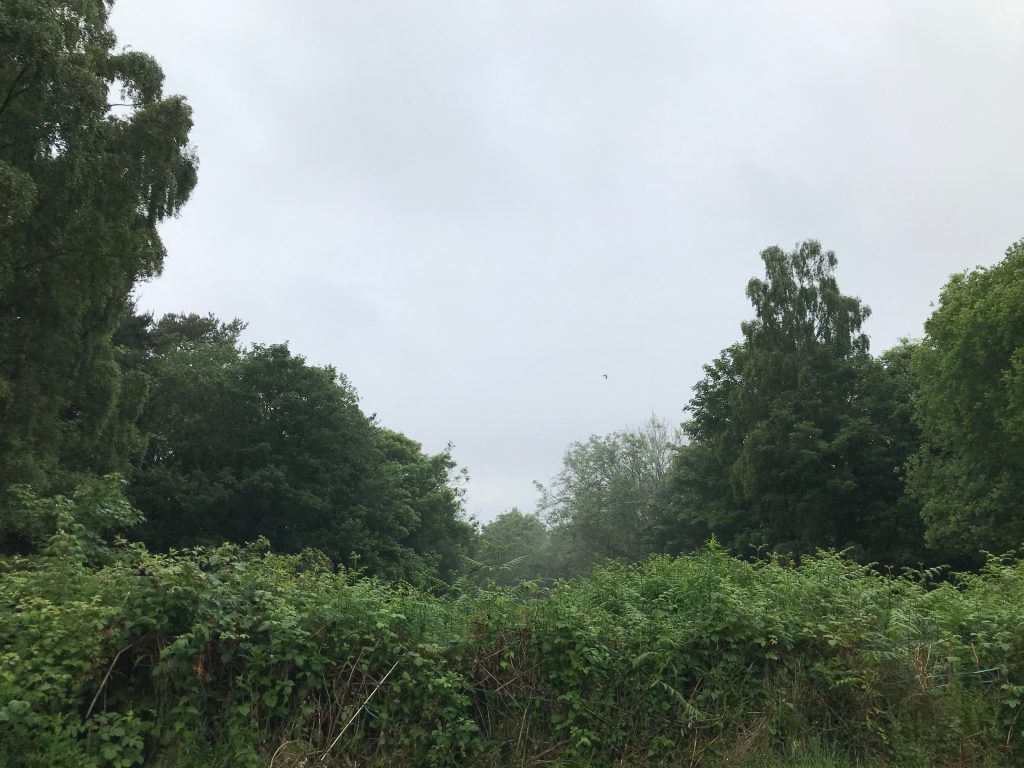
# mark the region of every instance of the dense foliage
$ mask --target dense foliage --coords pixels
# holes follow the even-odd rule
[[[26,485],[38,493],[66,492],[116,471],[129,479],[129,499],[145,513],[145,524],[131,533],[158,548],[247,541],[268,535],[279,551],[292,552],[316,545],[335,562],[357,563],[375,573],[425,583],[450,577],[471,544],[473,529],[463,514],[459,477],[449,451],[427,456],[415,441],[381,427],[362,413],[350,383],[333,368],[312,366],[282,345],[243,347],[238,339],[245,325],[197,315],[170,315],[157,322],[136,312],[130,296],[138,282],[159,273],[165,256],[156,225],[179,212],[196,182],[196,158],[188,142],[192,114],[182,97],[163,97],[160,66],[144,53],[120,49],[107,21],[111,3],[105,0],[44,1],[0,0],[0,552],[30,552],[50,530],[25,513]]]
[[[759,765],[815,747],[843,761],[910,766],[1010,766],[1024,763],[1024,563],[979,554],[1013,549],[1024,537],[1024,243],[1016,243],[998,266],[952,277],[919,345],[909,341],[873,358],[863,328],[869,309],[837,287],[835,256],[815,242],[762,252],[766,274],[747,285],[755,315],[695,386],[681,440],[661,421],[572,444],[533,515],[511,510],[478,530],[463,512],[464,482],[448,449],[436,454],[361,412],[354,386],[332,366],[314,366],[283,344],[243,345],[244,324],[190,313],[155,319],[134,309],[132,288],[160,271],[164,256],[156,225],[179,212],[197,180],[190,111],[182,97],[164,97],[160,67],[144,53],[119,49],[107,22],[112,0],[0,0],[0,768],[258,765]],[[950,575],[940,568],[884,577],[865,562],[891,567],[939,559],[976,566],[973,574]]]
[[[133,475],[128,494],[148,519],[138,535],[156,548],[252,541],[264,535],[282,552],[317,547],[336,562],[358,563],[378,574],[424,582],[449,575],[471,543],[472,528],[464,519],[450,454],[425,455],[418,444],[403,435],[382,428],[361,412],[353,386],[332,368],[312,366],[282,345],[242,347],[237,340],[243,324],[192,315],[169,315],[154,323],[127,318],[137,348],[148,352],[141,364],[153,383],[153,392],[139,423],[150,442],[143,464]]]
[[[906,349],[898,349],[880,359],[870,357],[862,326],[870,311],[859,300],[842,294],[835,279],[836,256],[811,240],[790,253],[771,247],[761,254],[765,267],[765,279],[751,279],[747,291],[756,317],[742,324],[743,339],[705,368],[705,378],[696,385],[684,429],[691,442],[677,454],[672,520],[665,529],[678,550],[692,548],[712,535],[740,553],[764,549],[800,554],[821,547],[854,548],[861,557],[893,564],[917,562],[923,548],[918,509],[905,497],[900,470],[918,443],[910,420],[912,388],[907,379]]]
[[[42,489],[67,488],[80,473],[123,470],[142,447],[134,423],[146,391],[140,377],[123,374],[111,339],[135,282],[160,272],[165,253],[156,229],[159,222],[178,213],[196,183],[196,158],[188,142],[192,112],[182,97],[162,95],[163,74],[154,59],[138,51],[116,51],[116,38],[107,24],[109,1],[1,0],[0,5],[0,485],[29,482]],[[110,93],[120,93],[123,103],[109,104]]]
[[[318,554],[272,555],[263,547],[228,546],[171,555],[150,554],[136,544],[104,551],[82,537],[87,501],[37,501],[57,517],[59,529],[36,558],[7,560],[0,587],[0,766],[126,766],[473,765],[767,765],[771,756],[798,753],[808,744],[872,766],[1013,766],[1024,760],[1024,618],[1019,610],[1024,564],[992,560],[981,573],[929,585],[926,575],[888,578],[835,556],[804,557],[800,565],[735,560],[715,548],[690,556],[601,569],[590,579],[560,584],[549,590],[465,588],[440,597],[332,570]]]
[[[916,413],[925,437],[912,466],[911,487],[921,502],[930,542],[947,556],[973,555],[980,549],[1001,551],[1024,544],[1024,362],[1024,240],[1008,248],[1005,259],[992,269],[980,269],[953,276],[942,292],[939,306],[925,325],[926,335],[916,357],[916,372],[919,383]]]

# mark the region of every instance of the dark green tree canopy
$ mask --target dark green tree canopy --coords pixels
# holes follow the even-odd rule
[[[112,339],[134,284],[160,272],[164,255],[156,224],[179,211],[196,183],[196,157],[189,143],[192,113],[182,97],[162,95],[163,72],[152,58],[140,52],[117,50],[115,37],[108,25],[110,1],[0,0],[0,485],[30,481],[43,490],[64,485],[69,473],[125,469],[127,459],[142,448],[132,425],[145,394],[143,381],[122,376]],[[108,103],[110,93],[120,93],[121,103]]]
[[[1024,240],[1010,246],[1003,261],[990,269],[978,269],[953,276],[942,292],[939,306],[925,325],[926,335],[914,360],[919,386],[916,414],[925,441],[911,464],[910,487],[921,503],[929,541],[947,556],[976,555],[979,548],[998,553],[1024,544],[1024,320]]]
[[[431,455],[424,452],[421,445],[400,432],[378,427],[375,432],[376,447],[380,454],[380,464],[374,470],[374,480],[369,495],[375,499],[377,512],[382,518],[408,521],[401,523],[404,534],[398,541],[402,549],[395,558],[397,562],[416,562],[423,571],[416,578],[421,582],[436,577],[449,581],[463,565],[462,559],[472,548],[476,534],[474,524],[463,513],[465,489],[468,473],[459,470],[451,454],[451,444],[441,453]]]
[[[465,520],[450,453],[426,456],[419,445],[405,436],[380,427],[362,413],[355,390],[334,368],[313,366],[283,345],[241,347],[238,336],[244,326],[238,321],[222,323],[212,316],[168,315],[152,326],[141,343],[150,350],[145,365],[152,382],[152,395],[139,424],[149,438],[149,449],[128,490],[132,499],[148,518],[140,536],[158,548],[251,541],[265,535],[279,551],[293,552],[313,546],[336,561],[357,562],[377,574],[420,581],[449,576],[471,544],[473,527]]]
[[[691,442],[678,453],[675,468],[673,513],[665,531],[673,549],[689,549],[713,535],[741,553],[764,547],[799,554],[820,547],[854,547],[862,556],[900,562],[917,554],[920,533],[915,511],[902,500],[902,481],[898,473],[909,452],[908,410],[902,399],[911,396],[895,352],[891,364],[869,357],[867,336],[861,330],[869,311],[858,299],[841,293],[835,277],[836,257],[812,240],[787,253],[776,247],[764,251],[765,278],[751,280],[746,291],[754,307],[754,318],[742,324],[743,341],[728,348],[705,371],[688,406],[691,418],[683,426]],[[894,541],[892,531],[903,532]]]

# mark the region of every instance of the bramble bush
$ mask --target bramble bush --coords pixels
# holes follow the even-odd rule
[[[993,558],[979,574],[938,578],[935,572],[885,576],[831,553],[794,563],[737,560],[713,545],[696,555],[600,568],[590,578],[550,585],[482,586],[469,581],[441,596],[336,570],[316,551],[289,556],[273,555],[265,542],[159,554],[119,541],[102,552],[75,517],[87,517],[85,498],[62,500],[56,531],[37,555],[0,560],[0,765],[11,768],[43,766],[556,765],[754,765],[822,743],[848,761],[873,765],[1010,766],[1024,762],[1024,608],[1024,562]]]

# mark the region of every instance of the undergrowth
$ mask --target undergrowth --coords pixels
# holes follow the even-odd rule
[[[39,556],[0,561],[0,765],[11,768],[170,766],[608,766],[785,765],[1011,766],[1024,764],[1024,665],[1024,563],[993,558],[981,573],[933,581],[927,573],[886,577],[831,553],[804,559],[800,565],[740,561],[713,547],[691,556],[604,567],[588,578],[544,587],[535,583],[505,588],[467,583],[440,596],[335,570],[318,554],[272,555],[263,543],[157,555],[125,542],[99,552],[69,516]]]

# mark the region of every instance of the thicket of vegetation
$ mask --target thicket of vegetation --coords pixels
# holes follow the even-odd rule
[[[58,517],[60,530],[34,558],[7,560],[0,583],[0,765],[13,766],[252,765],[765,765],[769,755],[800,753],[809,745],[869,765],[924,766],[1019,765],[1024,756],[1024,725],[1019,720],[1024,692],[1024,616],[1020,609],[1024,563],[992,560],[980,573],[934,582],[924,572],[893,579],[834,555],[803,558],[799,565],[732,558],[715,545],[697,554],[601,568],[590,578],[552,586],[480,587],[468,582],[442,596],[338,571],[319,552],[275,556],[262,544],[152,555],[139,545],[101,546],[77,520],[118,517],[102,493],[85,498],[32,502],[34,515]]]
[[[111,0],[0,0],[0,766],[529,764],[612,765],[765,764],[766,759],[816,749],[875,765],[1021,765],[1023,564],[984,556],[1017,548],[1024,531],[1024,241],[1011,246],[1001,264],[952,277],[921,339],[873,356],[863,328],[870,310],[838,288],[835,256],[814,242],[763,251],[764,276],[747,285],[754,314],[697,383],[679,434],[661,421],[573,444],[533,515],[513,510],[480,527],[464,515],[464,481],[448,450],[435,455],[361,411],[353,384],[334,368],[311,365],[284,345],[241,345],[244,323],[195,314],[152,317],[135,309],[132,288],[160,272],[165,254],[156,226],[183,208],[198,178],[187,102],[163,93],[161,68],[146,54],[119,49],[107,22]],[[966,574],[922,568],[950,562]]]
[[[28,485],[38,494],[68,493],[98,477],[117,472],[129,481],[128,495],[146,519],[131,535],[155,548],[249,540],[266,534],[281,552],[318,546],[336,562],[365,565],[380,575],[425,583],[447,578],[470,548],[474,531],[463,514],[458,473],[448,452],[428,456],[415,441],[381,426],[361,412],[353,386],[334,369],[311,366],[284,345],[243,348],[237,338],[245,325],[192,314],[155,318],[135,312],[130,293],[139,282],[160,273],[165,255],[156,225],[180,211],[196,183],[198,161],[189,141],[192,113],[183,97],[163,95],[161,67],[147,54],[118,48],[108,24],[109,0],[1,0],[0,5],[0,552],[32,552],[41,534],[26,527],[17,490]]]
[[[573,444],[566,454],[562,471],[542,491],[536,516],[512,510],[482,528],[480,557],[496,566],[504,555],[519,558],[505,578],[575,575],[609,558],[635,559],[654,553],[680,554],[700,547],[713,536],[739,556],[776,552],[797,556],[824,548],[842,549],[859,561],[889,567],[952,564],[963,569],[979,567],[987,552],[1006,552],[1024,543],[1024,418],[1024,241],[1011,245],[1000,264],[952,276],[919,342],[906,341],[874,357],[862,327],[870,311],[858,299],[841,293],[835,275],[837,258],[810,240],[788,253],[772,247],[761,254],[766,274],[747,285],[755,317],[741,324],[742,340],[723,351],[694,388],[680,436],[656,418],[640,427]]]

